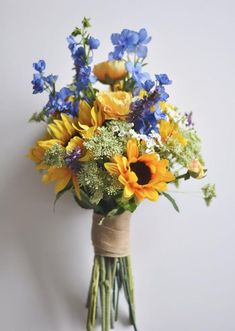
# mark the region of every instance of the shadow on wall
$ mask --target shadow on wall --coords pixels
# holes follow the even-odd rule
[[[41,183],[40,175],[35,172],[32,165],[26,158],[13,169],[8,169],[9,177],[5,178],[6,184],[2,189],[3,194],[1,212],[3,216],[1,221],[0,244],[5,268],[4,273],[12,278],[13,288],[8,290],[9,305],[12,305],[12,312],[14,317],[14,309],[19,310],[18,314],[22,317],[22,324],[26,316],[22,316],[28,311],[24,306],[39,312],[55,331],[61,329],[61,319],[67,319],[69,323],[85,325],[87,312],[85,306],[87,292],[92,264],[93,253],[90,238],[91,212],[82,209],[76,205],[69,193],[58,201],[55,213],[53,211],[53,201],[54,197],[52,185],[48,186]],[[21,300],[17,298],[19,288],[23,294]],[[14,302],[22,303],[18,308]],[[17,291],[13,287],[17,285]],[[17,330],[21,330],[20,324]]]

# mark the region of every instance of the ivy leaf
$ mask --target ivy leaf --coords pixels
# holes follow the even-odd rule
[[[165,196],[172,204],[174,208],[177,212],[180,212],[179,208],[176,202],[172,197],[172,196],[167,193],[163,192],[160,193]]]

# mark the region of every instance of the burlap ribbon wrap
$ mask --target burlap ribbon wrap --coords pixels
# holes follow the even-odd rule
[[[93,213],[92,234],[92,241],[94,248],[95,254],[100,256],[113,257],[122,257],[130,255],[130,224],[131,212],[126,211],[123,214],[115,216],[109,218],[105,218],[100,226],[99,222],[103,216],[98,214]]]

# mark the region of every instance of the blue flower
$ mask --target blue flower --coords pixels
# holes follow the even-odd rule
[[[46,77],[45,76],[45,81],[51,86],[53,86],[58,78],[58,76],[56,75],[51,75],[53,74],[49,75]]]
[[[143,84],[142,82],[142,86],[145,91],[150,92],[150,91],[153,87],[155,85],[154,81],[153,81],[149,79],[147,79]]]
[[[67,39],[68,43],[68,48],[70,49],[72,57],[74,61],[74,64],[77,65],[82,66],[80,65],[85,65],[86,61],[85,56],[85,51],[84,47],[80,46],[76,41],[73,36],[69,36]]]
[[[69,88],[63,87],[60,91],[55,93],[56,94],[50,94],[48,103],[46,104],[45,109],[47,111],[47,115],[53,114],[57,112],[63,112],[72,115],[73,117],[77,115],[77,108],[78,110],[76,103],[71,102],[67,100],[69,96],[73,95],[73,93]]]
[[[146,96],[142,99],[138,99],[133,102],[130,107],[130,112],[128,117],[128,121],[134,123],[134,127],[135,131],[144,134],[148,135],[153,131],[158,132],[158,128],[157,123],[162,119],[166,119],[166,115],[160,108],[158,103],[160,99],[158,92],[155,90],[148,96]]]
[[[46,64],[44,60],[40,60],[36,63],[33,63],[33,68],[40,73],[41,73],[45,70],[46,66]]]
[[[94,38],[90,36],[89,40],[88,38],[88,43],[90,47],[91,50],[96,49],[100,46],[100,42],[99,40]]]
[[[148,81],[150,81],[150,77],[148,73],[144,72],[142,72],[142,66],[140,63],[134,64],[130,61],[129,60],[126,64],[126,68],[129,73],[131,73],[132,77],[135,82],[135,89],[136,87],[135,93],[139,94],[138,93],[141,87],[145,86],[147,80]],[[149,87],[149,82],[147,83],[147,87]]]
[[[157,74],[159,75],[155,75],[156,79],[156,81],[158,81],[160,85],[168,85],[172,84],[172,81],[168,78],[167,74]]]
[[[83,90],[87,88],[90,82],[91,68],[92,67],[86,66],[78,68],[77,69],[76,78],[77,92],[79,93]]]
[[[155,90],[158,96],[158,101],[166,101],[169,97],[169,95],[165,90],[164,86],[159,85],[161,86],[156,86]]]
[[[36,72],[33,76],[33,80],[31,82],[33,86],[33,94],[41,93],[43,92],[45,87],[44,84],[44,80],[41,74],[37,73]]]
[[[145,58],[147,55],[147,47],[145,46],[151,39],[151,37],[148,37],[146,29],[142,29],[138,32],[126,29],[125,29],[120,33],[114,33],[111,35],[111,39],[112,43],[115,47],[114,46],[114,51],[109,54],[109,59],[112,60],[121,60],[125,52],[130,53],[136,53],[139,58]]]

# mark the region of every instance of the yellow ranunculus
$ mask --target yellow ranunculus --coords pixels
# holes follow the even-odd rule
[[[96,101],[99,108],[103,112],[105,119],[125,119],[129,113],[131,100],[132,99],[130,94],[126,92],[120,91],[116,91],[118,92],[101,92],[97,94],[97,98]]]
[[[96,77],[97,77],[100,82],[107,84],[111,84],[118,80],[122,79],[127,75],[127,71],[125,67],[125,62],[123,61],[106,61],[98,64],[94,66],[93,72]]]
[[[189,171],[191,176],[195,178],[200,179],[204,176],[204,170],[202,165],[199,160],[195,159],[188,163],[187,167]]]

